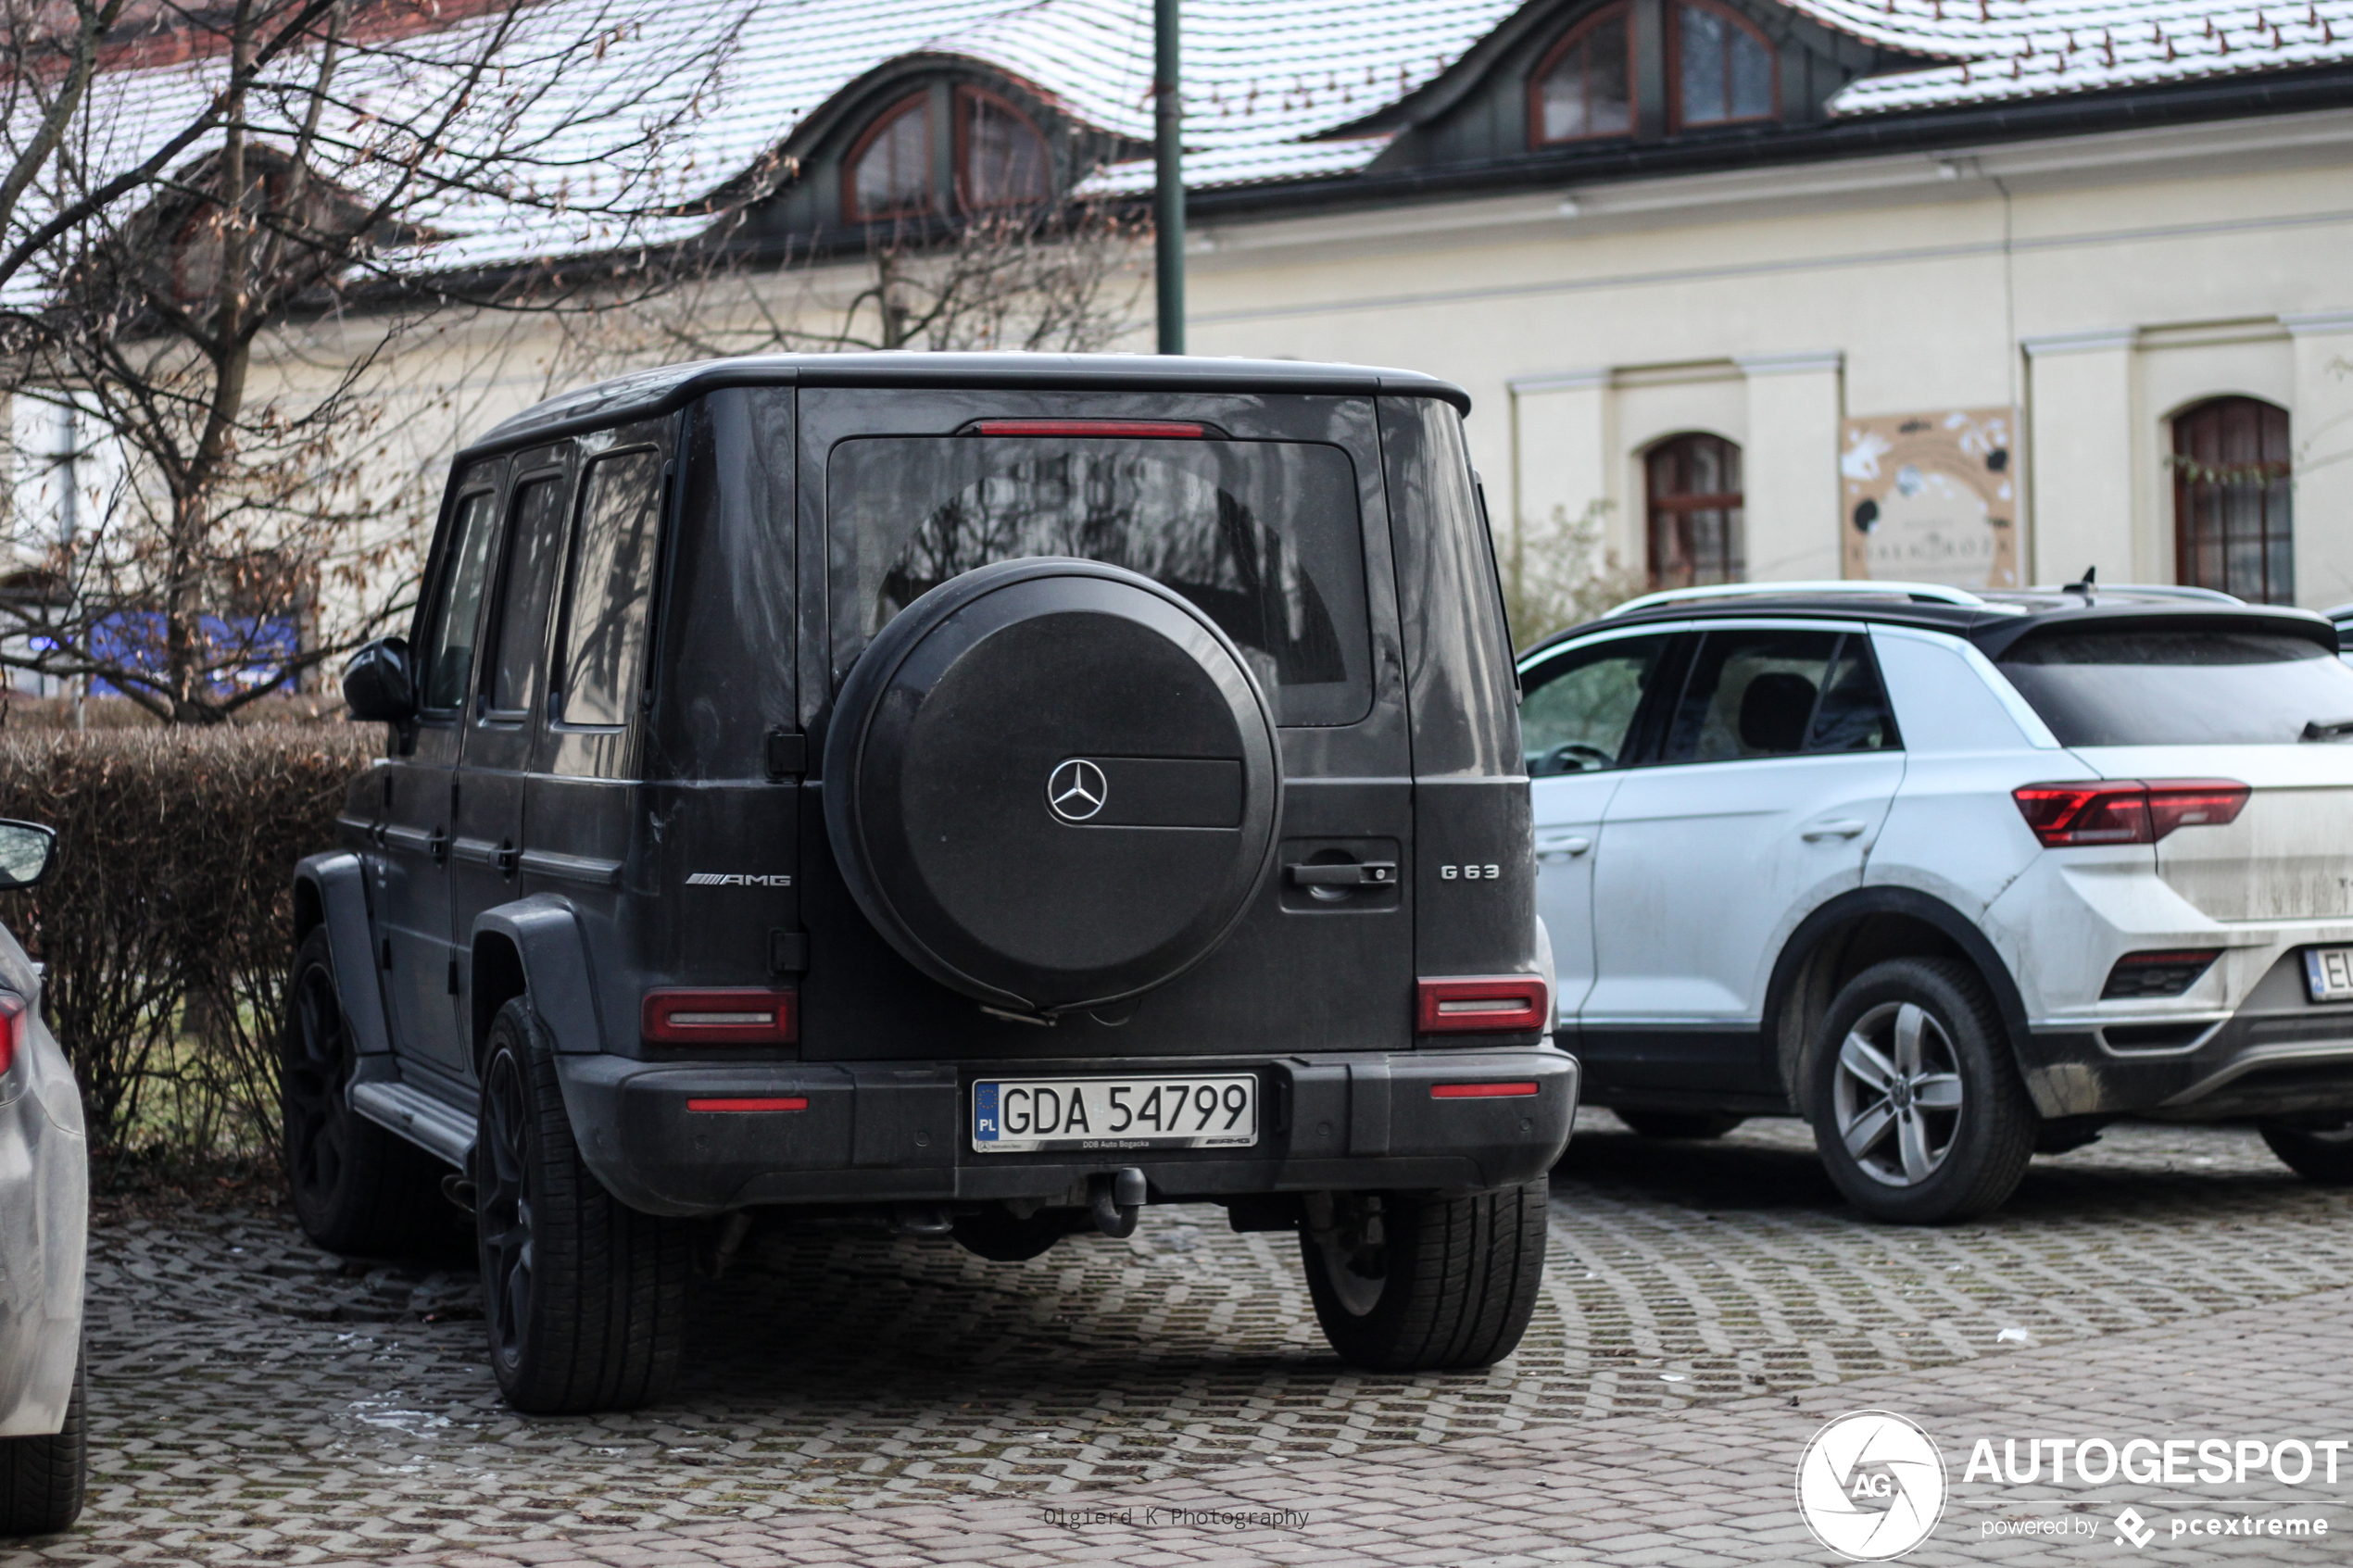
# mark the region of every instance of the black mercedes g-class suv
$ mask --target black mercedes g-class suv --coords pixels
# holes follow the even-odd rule
[[[1510,1353],[1530,1316],[1542,1262],[1544,1176],[1569,1135],[1578,1068],[1553,1046],[1510,648],[1455,388],[1412,373],[1285,363],[1114,357],[890,355],[748,358],[641,372],[544,403],[456,458],[410,635],[362,648],[344,677],[351,713],[392,726],[387,756],[354,783],[339,820],[346,848],[301,863],[285,1063],[285,1150],[304,1228],[330,1249],[385,1254],[450,1195],[475,1211],[494,1368],[510,1403],[542,1412],[626,1407],[658,1398],[677,1367],[688,1275],[740,1248],[754,1211],[859,1216],[1019,1261],[1084,1229],[1125,1236],[1148,1202],[1222,1203],[1238,1230],[1298,1230],[1315,1311],[1341,1356],[1373,1369],[1477,1368]]]

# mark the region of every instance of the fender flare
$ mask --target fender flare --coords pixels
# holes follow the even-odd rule
[[[1801,922],[1782,946],[1768,985],[1763,1015],[1766,1040],[1793,1106],[1802,1104],[1797,1084],[1792,1083],[1780,1047],[1780,1020],[1794,988],[1801,967],[1829,931],[1856,919],[1875,914],[1899,915],[1921,921],[1953,940],[1986,981],[2008,1035],[2013,1057],[2023,1073],[2032,1068],[2024,1051],[2031,1034],[2023,996],[2005,961],[1974,922],[1949,904],[1931,895],[1902,886],[1876,885],[1850,890],[1825,902]]]
[[[315,923],[327,926],[340,998],[359,1054],[384,1054],[393,1047],[376,958],[365,862],[353,851],[315,854],[297,862],[295,874],[297,944]]]
[[[604,1035],[587,949],[573,906],[558,895],[543,893],[485,909],[474,919],[470,936],[469,1000],[472,1016],[471,1048],[479,1056],[496,1011],[493,988],[484,985],[486,950],[503,942],[520,966],[521,988],[531,996],[531,1005],[563,1053],[597,1052],[603,1048]]]

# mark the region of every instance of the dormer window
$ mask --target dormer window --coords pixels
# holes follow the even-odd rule
[[[1632,38],[1628,4],[1610,5],[1579,23],[1543,57],[1530,81],[1531,143],[1541,144],[1629,134],[1632,129]]]
[[[1036,205],[1051,196],[1051,164],[1046,140],[1033,122],[1005,99],[978,88],[963,87],[957,89],[959,201],[967,209]]]
[[[845,205],[849,221],[870,221],[923,213],[932,206],[930,96],[927,91],[908,97],[885,111],[853,146],[847,163]]]
[[[1705,0],[1680,0],[1670,7],[1670,78],[1674,90],[1673,124],[1680,129],[1776,119],[1776,63],[1772,48],[1757,27],[1727,7]]]

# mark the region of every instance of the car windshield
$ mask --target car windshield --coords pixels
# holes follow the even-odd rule
[[[2334,738],[2330,727],[2353,718],[2353,671],[2318,644],[2300,637],[2245,631],[2120,628],[2066,632],[2029,639],[2005,656],[2000,667],[2063,745],[2083,746],[2196,744],[2284,744]]]
[[[991,562],[1045,556],[1076,557],[1128,568],[1187,596],[1236,642],[1288,725],[1340,725],[1359,721],[1371,707],[1369,637],[1354,465],[1340,448],[1318,444],[1189,440],[961,436],[851,439],[834,447],[828,469],[829,528],[836,594],[835,661],[840,672],[887,621],[931,587]]]

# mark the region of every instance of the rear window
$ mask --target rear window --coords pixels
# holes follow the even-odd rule
[[[1370,710],[1369,644],[1355,467],[1340,447],[1308,443],[956,436],[854,439],[834,446],[827,473],[836,671],[845,671],[874,633],[926,590],[996,560],[1064,555],[1126,567],[1188,597],[1234,639],[1275,703],[1279,723],[1295,726],[1351,724]]]
[[[2240,631],[2156,629],[2065,633],[2034,638],[2009,651],[1999,666],[2063,745],[2082,746],[2195,744],[2284,744],[2303,740],[2309,726],[2317,738],[2327,738],[2329,727],[2353,720],[2353,671],[2316,643],[2291,636]]]

